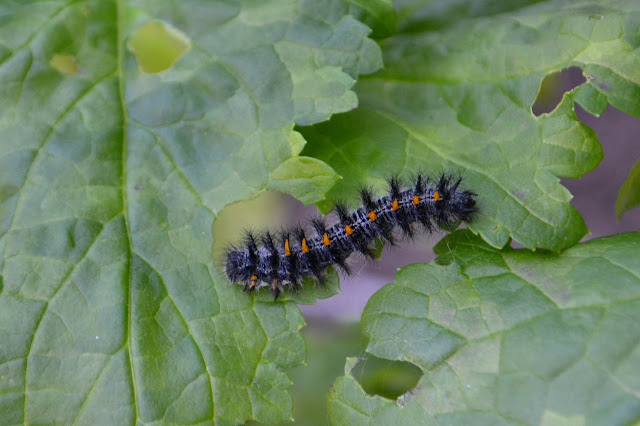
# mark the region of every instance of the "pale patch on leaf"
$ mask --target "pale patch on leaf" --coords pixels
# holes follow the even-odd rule
[[[147,23],[142,26],[135,31],[130,38],[128,45],[129,49],[134,53],[142,70],[148,73],[157,73],[165,70],[169,68],[189,50],[191,46],[191,41],[188,36],[176,28],[163,21],[154,20]]]
[[[68,76],[75,75],[79,73],[80,69],[75,57],[73,55],[59,54],[54,54],[49,63],[49,65],[61,73]]]

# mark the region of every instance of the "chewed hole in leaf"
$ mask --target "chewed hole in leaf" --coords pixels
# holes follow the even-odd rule
[[[140,67],[144,72],[151,73],[157,73],[165,70],[169,68],[183,55],[189,50],[191,43],[190,39],[183,33],[177,29],[162,21],[155,20],[147,23],[136,30],[131,37],[128,44],[129,49],[133,52],[137,59]]]
[[[56,70],[61,73],[68,76],[77,74],[80,72],[80,68],[76,59],[73,55],[61,54],[54,54],[50,60],[49,65]]]
[[[553,111],[561,101],[564,94],[585,82],[586,80],[581,69],[577,67],[570,67],[558,72],[554,72],[546,75],[541,84],[540,89],[532,106],[532,112],[537,116]]]
[[[422,370],[414,364],[404,361],[393,361],[369,355],[364,358],[352,369],[351,373],[369,395],[377,395],[388,399],[395,400],[400,396],[412,390],[417,384],[423,374]]]
[[[286,195],[273,191],[265,191],[254,199],[233,203],[224,208],[216,218],[213,224],[213,233],[214,237],[213,254],[214,262],[218,268],[223,269],[223,259],[225,252],[229,245],[241,242],[246,230],[257,232],[274,227],[284,226],[287,216],[287,208],[291,206],[292,200]]]

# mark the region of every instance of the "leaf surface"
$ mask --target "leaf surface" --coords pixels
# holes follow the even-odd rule
[[[381,186],[384,178],[393,173],[409,174],[422,170],[437,176],[442,171],[462,174],[465,187],[478,192],[479,215],[469,227],[495,247],[502,247],[512,238],[527,248],[542,247],[557,251],[575,244],[588,232],[581,216],[569,203],[571,195],[559,182],[558,176],[577,178],[594,168],[602,158],[602,151],[593,131],[578,121],[574,111],[576,99],[594,113],[610,103],[638,116],[636,96],[640,82],[639,4],[633,1],[544,2],[428,2],[406,1],[399,3],[400,32],[383,43],[385,68],[376,74],[359,80],[356,89],[361,104],[358,109],[302,131],[309,143],[303,153],[324,160],[349,182]],[[581,66],[590,82],[565,95],[561,103],[550,113],[537,117],[530,111],[544,76],[570,66]],[[354,201],[352,188],[341,185],[331,189],[330,197]]]
[[[369,339],[367,352],[381,358],[408,361],[421,368],[424,375],[416,387],[394,401],[373,395],[367,395],[350,372],[359,360],[350,357],[345,366],[345,375],[336,381],[329,397],[329,415],[333,424],[628,424],[640,420],[640,376],[637,369],[640,336],[640,233],[630,233],[590,241],[557,254],[544,251],[533,253],[524,249],[495,250],[468,231],[458,231],[444,239],[436,248],[439,264],[415,264],[401,269],[393,284],[384,287],[371,298],[362,316],[363,331]]]
[[[212,221],[224,206],[273,187],[309,202],[319,201],[339,177],[320,160],[298,156],[305,142],[293,125],[313,123],[356,106],[357,98],[350,89],[359,74],[373,71],[381,65],[379,46],[366,37],[370,29],[346,13],[347,6],[331,1],[210,2],[90,1],[13,2],[0,6],[0,271],[0,410],[6,423],[121,424],[162,422],[189,423],[203,422],[240,423],[250,419],[273,423],[291,418],[290,380],[283,370],[305,362],[305,344],[298,331],[305,324],[296,304],[284,300],[274,304],[270,295],[249,296],[230,284],[212,263]],[[151,21],[148,31],[166,36],[166,57],[144,69],[164,71],[146,74],[139,65],[144,55],[153,55],[153,37],[136,32]],[[309,287],[299,301],[309,303],[336,292],[336,281],[319,292]]]

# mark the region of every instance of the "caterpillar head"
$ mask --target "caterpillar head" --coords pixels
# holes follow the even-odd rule
[[[251,277],[254,265],[252,263],[249,255],[246,250],[231,249],[227,252],[225,268],[226,274],[230,281],[235,282],[243,282],[249,280]]]

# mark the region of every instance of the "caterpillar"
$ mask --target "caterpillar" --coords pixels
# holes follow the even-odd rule
[[[303,228],[299,226],[278,233],[266,232],[259,234],[247,232],[241,247],[231,247],[226,251],[225,272],[230,282],[243,284],[245,293],[265,287],[269,287],[276,301],[284,285],[298,291],[302,279],[309,276],[321,283],[325,281],[324,272],[329,266],[335,265],[346,274],[350,273],[346,260],[354,252],[358,252],[369,258],[374,258],[372,246],[374,240],[381,238],[391,244],[395,244],[394,229],[398,227],[404,236],[411,238],[415,235],[414,224],[419,224],[428,232],[432,232],[437,226],[451,228],[452,222],[470,222],[477,211],[474,192],[458,189],[462,179],[443,173],[436,179],[431,179],[419,173],[415,178],[413,184],[403,189],[402,182],[396,177],[388,178],[388,194],[375,200],[371,188],[363,187],[360,191],[361,206],[353,212],[343,203],[338,203],[335,209],[339,222],[329,228],[323,219],[311,220],[316,235],[309,238]]]

